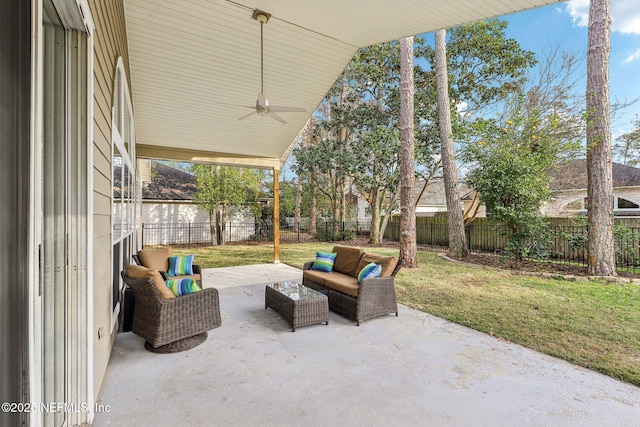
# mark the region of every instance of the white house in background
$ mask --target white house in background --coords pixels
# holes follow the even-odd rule
[[[174,223],[209,223],[209,212],[200,209],[193,199],[197,189],[197,180],[195,176],[189,173],[149,159],[140,159],[138,164],[147,163],[145,167],[151,172],[146,176],[141,176],[142,186],[142,195],[141,218],[143,224]]]
[[[196,243],[206,243],[211,241],[209,213],[199,207],[193,199],[197,189],[197,178],[188,172],[148,159],[140,159],[139,165],[148,162],[143,167],[151,173],[147,174],[141,174],[142,189],[141,219],[143,226],[143,242],[144,246]],[[248,240],[255,231],[254,227],[255,221],[251,209],[244,207],[229,207],[227,212],[229,225],[225,229],[225,242],[231,242]]]
[[[432,179],[428,184],[416,207],[416,216],[421,217],[431,217],[439,215],[446,215],[447,209],[446,198],[443,179]],[[475,197],[476,191],[464,185],[459,185],[460,198],[460,207],[465,213],[478,208],[475,217],[486,217],[486,209],[484,205],[477,206],[478,201]],[[419,197],[425,182],[416,182],[414,190],[415,192],[415,197]]]
[[[587,214],[587,168],[585,159],[575,159],[555,169],[552,173],[551,187],[553,191],[553,195],[543,208],[543,213],[550,217],[573,217]],[[614,203],[614,216],[640,216],[640,169],[617,163],[612,163]]]
[[[32,425],[74,426],[91,423],[119,325],[123,301],[121,273],[141,243],[141,185],[137,159],[148,158],[248,166],[272,170],[276,187],[279,172],[307,119],[360,47],[554,3],[560,0],[474,1],[403,0],[401,8],[393,1],[351,0],[298,1],[150,0],[3,0],[0,16],[0,199],[0,349],[0,401],[29,403],[41,409],[41,404],[70,403],[69,411],[0,412],[1,426]],[[307,113],[284,113],[281,122],[257,114],[238,121],[248,111],[228,104],[255,105],[260,79],[260,23],[252,17],[259,6],[272,16],[265,28],[265,60],[269,75],[266,95],[274,105],[290,105],[305,108]],[[279,245],[274,243],[274,261],[279,259]]]

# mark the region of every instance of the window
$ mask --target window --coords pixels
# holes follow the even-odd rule
[[[112,252],[112,272],[113,299],[112,303],[113,311],[112,321],[114,326],[118,318],[124,285],[119,273],[131,262],[131,255],[137,248],[139,233],[136,232],[138,219],[136,206],[140,200],[138,193],[134,188],[136,181],[135,152],[132,105],[122,59],[119,59],[115,70],[112,111]]]
[[[614,202],[613,204],[614,214],[628,214],[636,212],[640,213],[640,204],[623,196],[614,195]],[[588,209],[588,200],[587,197],[575,200],[569,203],[565,206],[565,210],[576,213],[578,212],[585,213]]]
[[[614,210],[640,210],[640,205],[630,200],[623,197],[615,197],[614,202]]]

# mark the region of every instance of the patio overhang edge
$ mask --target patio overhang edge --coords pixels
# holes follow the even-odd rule
[[[253,157],[208,151],[192,150],[181,148],[155,146],[139,144],[136,147],[137,158],[178,161],[196,163],[206,163],[255,168],[262,169],[275,169],[279,170],[281,166],[281,158]]]

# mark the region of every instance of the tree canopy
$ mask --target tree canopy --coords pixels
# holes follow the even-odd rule
[[[348,217],[344,195],[353,188],[368,201],[372,217],[372,241],[380,241],[385,222],[381,218],[396,210],[399,197],[399,136],[400,84],[399,47],[397,42],[390,42],[361,49],[328,94],[315,115],[316,124],[312,144],[294,149],[297,172],[307,177],[314,173],[318,189],[332,200],[334,219],[341,220]],[[468,124],[477,119],[476,115],[466,114],[466,123],[456,109],[463,104],[477,112],[481,105],[498,102],[507,94],[519,88],[526,74],[526,69],[535,63],[534,54],[521,48],[515,40],[507,38],[504,32],[506,21],[490,20],[458,27],[449,32],[449,50],[448,64],[452,103],[454,139],[459,140],[474,127]],[[438,151],[440,147],[438,124],[434,50],[421,38],[415,38],[415,105],[414,114],[416,150],[416,173],[424,177],[433,176],[434,169],[440,166]]]

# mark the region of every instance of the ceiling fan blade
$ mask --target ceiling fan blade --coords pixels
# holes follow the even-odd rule
[[[286,120],[285,120],[280,116],[273,112],[269,112],[267,115],[277,121],[283,124],[287,124]]]
[[[257,107],[253,106],[249,106],[236,104],[221,102],[215,102],[216,105],[222,105],[235,107],[242,108],[247,108],[254,109]]]
[[[280,106],[270,105],[269,108],[269,112],[306,112],[306,109],[298,107],[292,107]]]
[[[255,111],[252,112],[243,116],[237,119],[239,120],[243,120],[248,117],[252,115],[258,113]],[[253,106],[252,108],[254,108]]]

